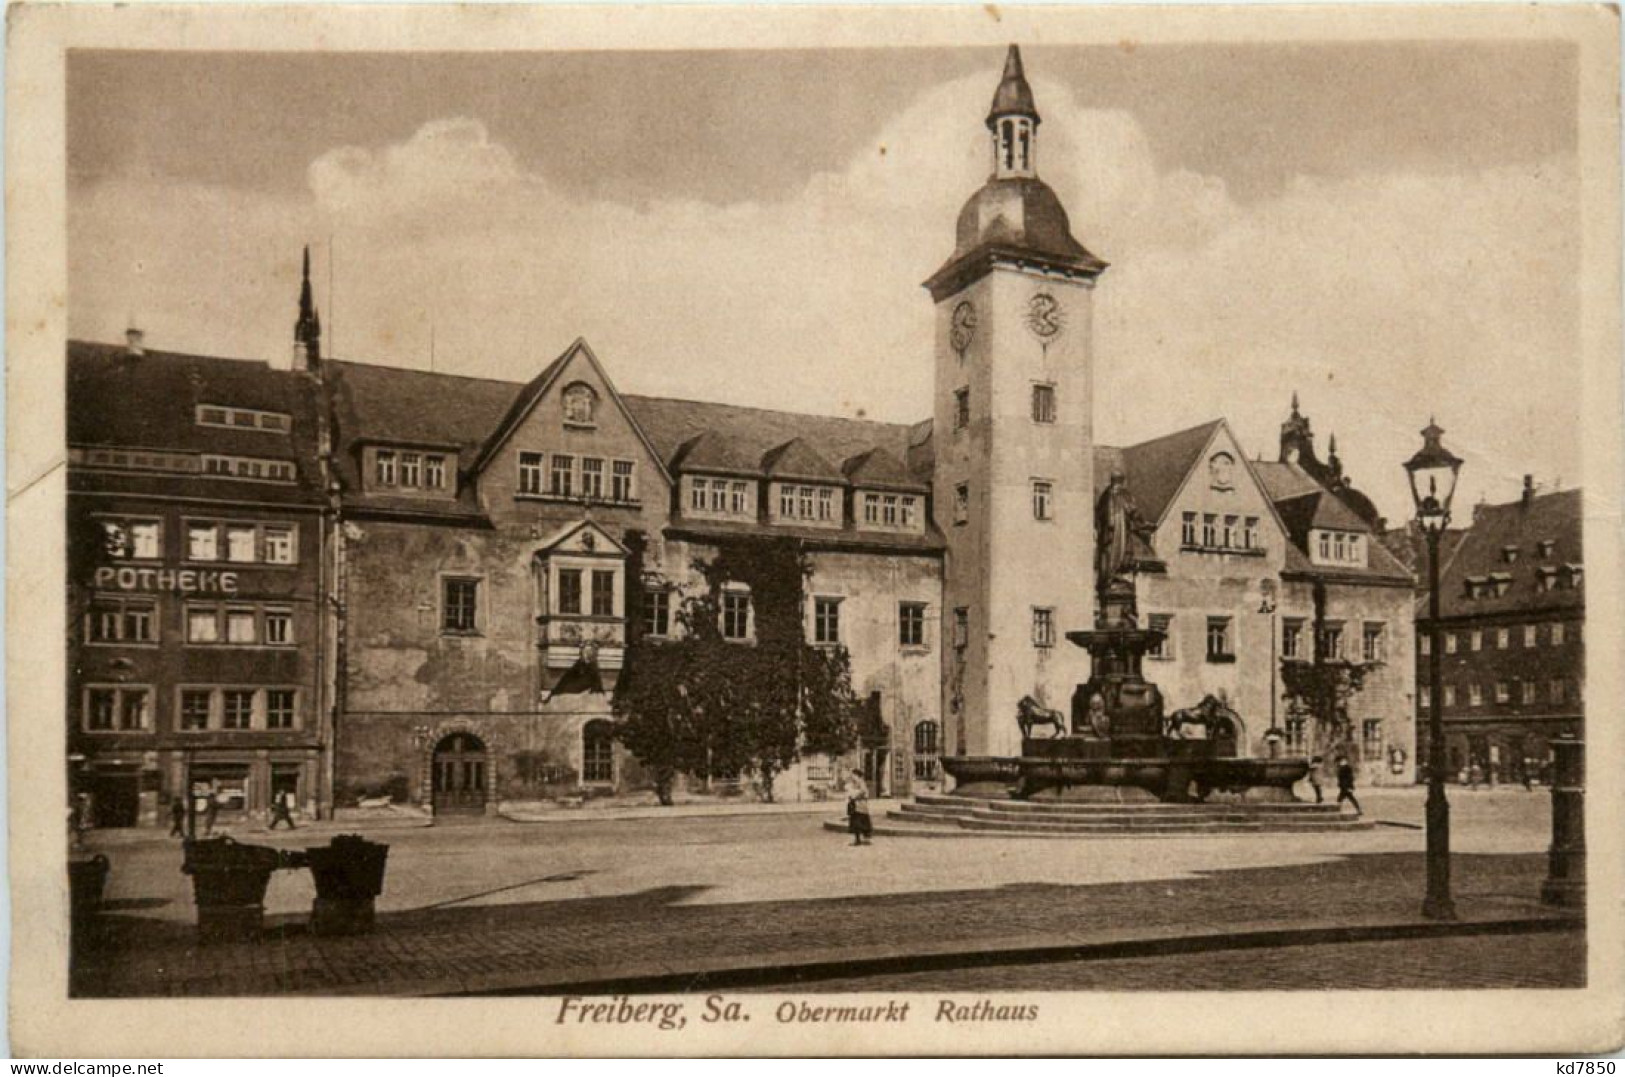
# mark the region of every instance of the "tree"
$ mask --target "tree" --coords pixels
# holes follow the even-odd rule
[[[653,772],[660,801],[668,805],[675,774],[686,772],[702,777],[753,773],[765,799],[772,801],[774,779],[808,750],[838,754],[856,743],[856,703],[851,686],[849,657],[844,649],[808,645],[803,628],[804,585],[811,568],[798,544],[788,540],[723,545],[711,560],[693,562],[705,589],[684,598],[675,614],[679,638],[664,640],[635,636],[630,642],[625,670],[616,686],[617,737]],[[747,646],[722,638],[722,597],[731,583],[749,587],[755,627],[754,642]]]
[[[1348,711],[1349,701],[1363,690],[1366,677],[1384,664],[1378,661],[1360,662],[1343,658],[1332,654],[1326,616],[1327,598],[1324,582],[1316,581],[1313,590],[1313,659],[1310,663],[1284,659],[1280,662],[1283,697],[1292,709],[1308,715],[1314,723],[1313,744],[1317,746],[1346,745],[1352,740]]]

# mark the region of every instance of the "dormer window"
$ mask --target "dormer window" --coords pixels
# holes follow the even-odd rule
[[[448,478],[452,466],[446,453],[399,449],[371,449],[373,486],[379,488],[415,491],[438,491],[449,488]]]
[[[566,388],[561,397],[563,409],[564,421],[567,426],[592,426],[594,422],[597,393],[589,386],[578,382]]]
[[[1313,532],[1312,559],[1315,563],[1336,565],[1365,566],[1367,562],[1364,538],[1361,534],[1341,531],[1318,530]]]
[[[1538,541],[1537,546],[1538,556],[1542,559],[1548,559],[1552,557],[1555,551],[1555,540],[1546,539]]]
[[[1502,552],[1503,561],[1508,564],[1516,563],[1520,553],[1519,547],[1515,545],[1508,545],[1503,547]]]

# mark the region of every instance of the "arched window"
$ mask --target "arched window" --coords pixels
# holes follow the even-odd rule
[[[1014,167],[1014,145],[1013,124],[1009,119],[1002,122],[1002,147],[1004,166],[1007,170]]]
[[[1019,128],[1020,156],[1020,168],[1024,171],[1031,170],[1030,152],[1031,148],[1031,130],[1029,122],[1023,121]]]
[[[615,766],[613,746],[613,725],[608,721],[600,719],[588,722],[583,729],[582,783],[587,784],[613,784],[615,780]]]
[[[939,724],[934,721],[922,721],[916,724],[914,731],[914,780],[925,782],[934,781],[938,779],[939,756]]]

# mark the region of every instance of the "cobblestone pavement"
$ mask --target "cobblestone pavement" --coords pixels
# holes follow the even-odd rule
[[[1586,948],[1583,930],[1520,935],[1425,939],[1296,946],[1149,957],[1003,966],[812,981],[797,985],[797,992],[1136,991],[1323,989],[1334,990],[1427,989],[1582,988],[1586,982]]]
[[[1423,887],[1422,833],[1394,827],[1343,836],[980,843],[895,841],[857,850],[818,830],[815,817],[523,826],[493,825],[390,831],[390,867],[374,936],[321,940],[304,933],[311,895],[307,873],[281,873],[273,880],[266,940],[200,947],[194,943],[192,906],[176,845],[158,839],[114,848],[107,914],[77,942],[71,980],[75,995],[247,995],[277,993],[443,993],[566,984],[591,979],[1008,946],[1025,947],[1252,928],[1414,921]],[[1485,798],[1457,812],[1457,855],[1454,886],[1464,916],[1497,918],[1544,915],[1535,900],[1544,871],[1544,799]],[[275,837],[284,848],[306,843],[298,833]]]

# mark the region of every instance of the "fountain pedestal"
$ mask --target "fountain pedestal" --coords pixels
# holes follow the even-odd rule
[[[1306,758],[1249,759],[1235,757],[1237,731],[1233,713],[1211,698],[1193,712],[1179,712],[1172,723],[1164,714],[1164,702],[1157,686],[1145,680],[1141,669],[1145,652],[1163,638],[1162,632],[1136,625],[1134,584],[1118,575],[1102,591],[1100,616],[1095,629],[1066,633],[1069,641],[1090,651],[1093,661],[1091,680],[1077,687],[1072,698],[1070,733],[1050,738],[1024,737],[1021,758],[946,757],[942,767],[960,783],[954,792],[970,796],[1005,795],[1019,799],[1124,802],[1180,802],[1205,799],[1214,789],[1238,793],[1246,800],[1289,802],[1295,800],[1291,787],[1308,773]],[[1209,717],[1194,722],[1202,735],[1192,737],[1184,725],[1199,712]]]

